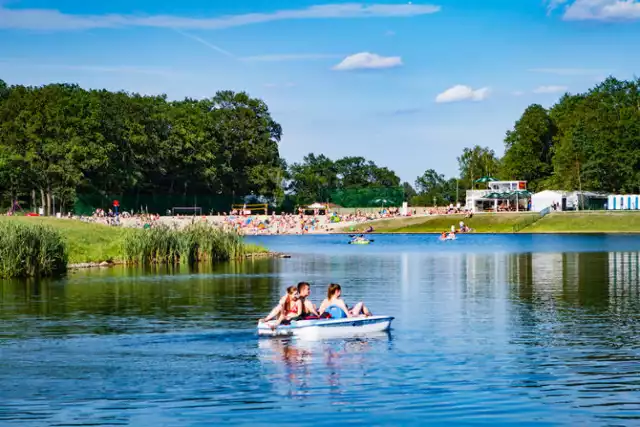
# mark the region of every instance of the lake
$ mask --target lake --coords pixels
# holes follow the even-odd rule
[[[461,235],[457,241],[439,242],[434,235],[375,235],[371,246],[347,246],[348,236],[256,236],[247,239],[293,255],[290,259],[249,260],[191,271],[184,267],[146,270],[121,268],[71,272],[66,279],[51,281],[0,281],[0,425],[58,426],[95,425],[170,426],[311,424],[330,427],[340,423],[376,425],[640,425],[640,237],[619,235]],[[255,321],[269,311],[288,286],[302,280],[312,282],[312,300],[319,305],[329,282],[341,283],[346,302],[365,301],[374,313],[395,315],[391,332],[360,338],[311,341],[292,338],[257,338]]]

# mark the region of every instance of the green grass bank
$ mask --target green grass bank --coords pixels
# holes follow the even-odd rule
[[[268,253],[268,249],[258,246],[244,243],[241,237],[234,233],[224,232],[214,227],[203,224],[197,224],[178,231],[161,227],[148,230],[123,228],[63,219],[35,217],[0,217],[0,277],[16,277],[57,275],[64,272],[68,265],[106,262],[135,264],[217,262],[241,257],[247,255]],[[24,267],[25,261],[30,267]],[[49,265],[58,266],[52,269]]]
[[[568,212],[552,213],[541,218],[538,213],[519,213],[477,214],[470,218],[466,218],[462,215],[445,215],[428,217],[398,218],[368,222],[358,225],[354,230],[361,232],[367,229],[369,225],[373,226],[376,233],[440,233],[451,228],[451,224],[457,227],[461,220],[478,233],[635,233],[640,233],[640,212],[620,212],[586,211],[584,212]],[[344,228],[342,232],[351,232],[351,228]]]

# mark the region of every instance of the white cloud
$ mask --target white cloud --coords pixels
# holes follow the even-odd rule
[[[563,4],[568,3],[564,8],[563,19],[568,20],[599,20],[606,21],[633,20],[640,19],[640,2],[637,0],[551,0],[549,4],[550,9],[556,8]]]
[[[318,5],[300,9],[287,9],[266,13],[251,13],[210,18],[195,18],[167,15],[124,15],[120,14],[86,15],[68,14],[55,9],[23,9],[3,7],[0,1],[0,28],[12,29],[59,30],[79,30],[95,28],[150,27],[189,29],[220,29],[274,21],[307,19],[389,17],[411,17],[439,12],[441,8],[435,5],[421,4],[375,4],[353,3]]]
[[[332,59],[340,57],[342,55],[328,54],[272,54],[270,55],[266,55],[250,56],[241,58],[242,61],[269,62],[296,61],[315,60],[328,59]]]
[[[555,85],[551,85],[547,86],[540,86],[532,91],[535,93],[542,94],[557,93],[566,92],[569,88],[565,86]]]
[[[530,72],[543,73],[559,75],[567,76],[590,75],[600,75],[610,73],[606,70],[597,69],[575,68],[536,68],[532,69],[529,69]]]
[[[340,70],[338,71],[361,69],[379,69],[396,67],[403,65],[401,58],[397,56],[393,57],[386,57],[367,52],[362,52],[348,56],[338,64],[333,67],[333,70]]]
[[[455,102],[460,101],[481,101],[487,99],[490,93],[490,88],[485,87],[475,90],[468,86],[464,85],[457,85],[448,89],[436,97],[436,102],[439,103]]]
[[[568,1],[569,0],[548,0],[548,11],[550,12],[554,10],[560,6]]]

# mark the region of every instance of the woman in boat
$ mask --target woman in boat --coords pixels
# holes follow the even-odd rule
[[[287,294],[282,297],[276,307],[274,307],[267,317],[259,320],[261,322],[267,322],[277,317],[276,327],[279,324],[284,320],[290,320],[301,315],[302,313],[302,304],[300,300],[297,286],[291,286],[287,288]]]
[[[325,312],[330,314],[332,318],[337,319],[363,316],[370,316],[372,315],[368,308],[364,304],[363,302],[358,302],[350,310],[341,298],[341,285],[332,283],[329,286],[326,299],[322,303],[318,311],[322,317]]]

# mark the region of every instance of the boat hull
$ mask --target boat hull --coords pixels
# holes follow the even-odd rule
[[[369,317],[362,317],[342,319],[318,319],[310,320],[292,321],[290,325],[280,325],[274,331],[270,326],[273,322],[262,322],[258,324],[258,334],[262,336],[295,336],[312,338],[354,336],[362,335],[387,331],[389,330],[394,317],[390,316],[371,316]]]
[[[370,241],[350,241],[349,244],[360,245],[366,245],[370,244]]]

